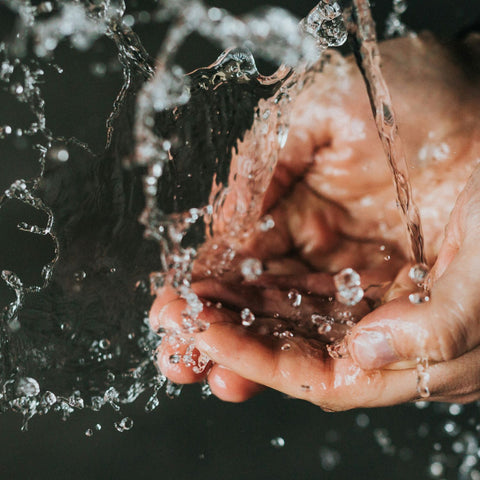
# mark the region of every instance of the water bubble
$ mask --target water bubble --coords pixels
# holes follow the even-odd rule
[[[336,297],[339,302],[352,307],[362,300],[364,292],[360,285],[361,281],[360,275],[356,271],[351,268],[346,268],[336,274],[333,278],[335,286],[337,290]]]
[[[291,344],[289,343],[285,343],[281,346],[281,350],[283,351],[287,351],[291,349]]]
[[[302,300],[302,296],[299,292],[299,291],[295,289],[291,289],[288,293],[288,299],[290,300],[292,307],[296,308],[300,307]]]
[[[249,308],[244,308],[241,312],[240,316],[241,316],[243,326],[247,327],[251,326],[254,322],[255,320],[255,316],[251,311]]]
[[[246,281],[253,281],[257,280],[259,276],[263,273],[263,269],[261,261],[255,258],[248,258],[243,260],[241,264],[241,272],[243,276]]]
[[[283,447],[285,446],[285,442],[284,438],[280,437],[274,437],[270,442],[270,443],[273,447],[278,449]]]

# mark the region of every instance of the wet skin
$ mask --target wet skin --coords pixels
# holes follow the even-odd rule
[[[267,232],[253,232],[241,245],[239,256],[261,258],[265,273],[253,282],[242,281],[238,269],[223,279],[202,278],[202,263],[211,253],[207,244],[198,263],[194,290],[205,302],[200,318],[211,325],[206,331],[194,334],[196,351],[205,353],[211,360],[204,372],[198,374],[181,362],[173,365],[168,358],[175,353],[183,353],[185,347],[164,339],[157,355],[161,371],[176,383],[192,383],[207,378],[213,393],[226,401],[244,401],[266,386],[331,410],[391,405],[418,399],[416,357],[428,357],[430,400],[466,402],[480,398],[480,299],[478,292],[480,273],[480,166],[480,128],[477,121],[480,108],[480,79],[467,72],[451,53],[428,36],[387,42],[382,45],[383,71],[389,85],[407,155],[415,200],[421,211],[428,262],[432,267],[430,278],[431,301],[417,306],[408,301],[408,295],[415,287],[406,275],[410,265],[405,230],[396,206],[392,180],[373,121],[364,85],[352,60],[337,59],[296,99],[289,137],[263,201],[263,213],[273,216],[275,227]],[[342,305],[325,302],[325,297],[334,293],[332,275],[347,266],[361,272],[363,288],[397,279],[387,295],[381,286],[365,290],[371,300],[389,299],[372,312],[370,303],[363,301],[354,308],[353,320],[357,323],[346,338],[347,358],[332,359],[324,348],[326,338],[307,326],[311,313],[341,314]],[[152,329],[179,330],[186,304],[171,287],[166,287],[158,292],[150,314]],[[241,326],[240,311],[247,306],[257,315],[252,327]],[[288,292],[292,287],[305,294],[300,307],[293,307]],[[215,228],[219,237],[228,227],[228,212]],[[296,332],[293,338],[265,334],[274,330]],[[220,309],[213,304],[219,301],[225,305]],[[233,207],[226,202],[226,212]]]

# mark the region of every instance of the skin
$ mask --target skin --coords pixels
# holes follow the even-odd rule
[[[335,59],[299,96],[294,105],[289,137],[263,199],[262,213],[272,215],[276,227],[266,232],[256,231],[240,241],[237,258],[253,257],[261,259],[265,273],[254,281],[245,281],[239,273],[239,259],[226,277],[208,278],[203,267],[213,255],[212,240],[205,245],[195,267],[195,281],[191,287],[205,303],[199,318],[211,325],[206,330],[190,335],[181,334],[182,316],[187,304],[170,286],[159,290],[150,315],[152,329],[164,328],[169,333],[157,352],[160,370],[175,383],[191,383],[207,379],[214,394],[225,401],[244,401],[266,386],[311,402],[329,411],[390,405],[418,400],[416,358],[428,358],[430,401],[468,402],[480,398],[480,298],[478,294],[480,217],[480,133],[477,120],[480,103],[478,80],[455,60],[454,56],[427,34],[417,38],[400,39],[382,43],[383,73],[389,86],[409,164],[415,200],[422,216],[427,258],[432,269],[428,281],[431,301],[417,305],[410,302],[407,295],[418,289],[408,277],[409,251],[403,223],[396,206],[392,180],[371,114],[364,84],[352,60]],[[337,302],[325,302],[325,296],[335,295],[332,275],[347,266],[359,271],[369,302],[363,301],[353,308],[352,327],[341,344],[343,358],[331,358],[324,343],[345,336],[345,327],[336,327],[328,335],[312,327],[311,314],[315,312],[340,317],[346,308]],[[205,371],[197,373],[182,363],[172,364],[169,356],[186,351],[181,340],[191,336],[195,343],[194,358],[201,352],[211,359]],[[218,240],[228,229],[235,203],[249,186],[232,180],[232,192],[215,227],[213,238]],[[250,328],[241,325],[240,311],[248,306],[257,318]],[[287,292],[294,287],[303,295],[300,307],[293,307]],[[248,139],[239,147],[239,156],[248,149]],[[220,300],[224,308],[214,306]],[[382,304],[371,310],[372,303]],[[292,330],[293,338],[284,335]]]

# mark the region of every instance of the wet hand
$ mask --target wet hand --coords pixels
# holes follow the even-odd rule
[[[403,296],[369,313],[371,305],[361,301],[352,317],[353,323],[361,320],[347,339],[351,358],[332,359],[324,348],[329,335],[343,332],[320,332],[311,321],[313,312],[333,317],[342,313],[341,305],[324,300],[335,293],[331,275],[347,265],[361,272],[364,288],[392,280],[406,260],[405,235],[396,206],[390,174],[375,130],[363,84],[351,62],[327,69],[310,89],[302,93],[296,104],[290,136],[264,200],[264,212],[272,216],[276,226],[272,230],[251,236],[243,246],[243,255],[261,259],[266,273],[253,284],[224,281],[200,280],[192,286],[205,303],[200,317],[211,326],[203,332],[192,334],[196,348],[192,353],[194,363],[201,351],[211,360],[201,373],[176,360],[176,355],[183,355],[190,340],[181,334],[172,341],[163,341],[158,357],[161,370],[175,382],[188,383],[207,378],[213,392],[224,400],[241,401],[267,386],[331,410],[394,404],[418,398],[415,369],[384,369],[384,364],[421,353],[435,361],[451,359],[453,349],[442,356],[412,341],[422,324],[425,335],[440,323],[428,321],[430,312],[441,310],[443,296],[438,293],[446,258],[440,245],[449,213],[471,170],[478,151],[478,144],[474,144],[477,97],[472,100],[472,88],[448,55],[436,43],[421,39],[392,42],[384,45],[385,74],[390,85],[409,159],[413,165],[412,180],[424,223],[428,257],[432,259],[441,251],[432,276],[432,303],[412,306]],[[152,327],[181,332],[185,301],[168,287],[159,292],[151,313]],[[379,360],[361,337],[362,331],[379,340],[383,331],[396,357]],[[442,362],[430,368],[432,393],[436,395],[436,386],[451,364]],[[305,293],[300,308],[293,306],[288,292],[293,288]],[[386,327],[403,320],[403,314],[413,326],[409,338],[403,329]],[[241,313],[247,307],[257,318],[247,328]],[[384,291],[372,289],[369,294],[371,300],[378,300]],[[469,344],[454,351],[456,356],[471,348]],[[220,309],[215,305],[219,300],[225,305]],[[419,91],[424,101],[418,104]]]

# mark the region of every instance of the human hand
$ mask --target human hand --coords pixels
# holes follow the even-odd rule
[[[341,336],[345,331],[320,332],[312,319],[313,313],[337,319],[346,311],[337,303],[324,300],[335,293],[331,274],[350,266],[361,273],[364,288],[392,280],[406,261],[406,250],[402,223],[396,208],[391,178],[375,131],[362,81],[351,62],[341,67],[329,67],[297,101],[290,136],[264,200],[264,213],[269,213],[275,221],[275,229],[253,235],[241,248],[243,257],[254,256],[263,261],[265,274],[253,283],[204,279],[192,285],[198,296],[211,302],[221,301],[225,306],[220,309],[206,302],[201,317],[211,328],[194,335],[196,348],[192,353],[195,358],[200,350],[213,361],[203,373],[196,373],[182,362],[170,362],[171,355],[184,352],[185,345],[174,342],[163,341],[158,357],[161,371],[177,383],[187,383],[207,378],[214,394],[226,400],[238,401],[246,399],[265,385],[331,410],[394,404],[418,398],[415,370],[372,369],[394,361],[421,355],[440,361],[462,353],[464,348],[430,352],[427,340],[421,345],[412,341],[418,331],[426,332],[423,338],[429,338],[431,312],[439,311],[455,274],[445,277],[450,270],[445,267],[456,251],[443,246],[432,274],[432,303],[412,306],[404,296],[389,302],[365,316],[370,310],[369,302],[362,302],[353,310],[350,322],[358,322],[347,339],[352,358],[334,359],[329,356],[323,345],[333,337]],[[385,75],[390,86],[408,156],[412,161],[412,183],[424,224],[428,258],[436,258],[449,213],[478,155],[478,146],[471,143],[475,138],[475,117],[479,102],[466,78],[445,52],[430,39],[405,39],[383,44]],[[151,322],[154,329],[181,330],[181,321],[186,305],[173,289],[165,287],[158,295],[151,312]],[[360,332],[385,332],[390,346],[396,354],[390,362],[379,361],[361,341]],[[431,390],[436,395],[437,384],[451,367],[450,362],[443,362],[429,368]],[[242,326],[240,313],[247,306],[257,317],[251,327]],[[304,294],[300,307],[294,307],[288,293],[292,287]],[[385,292],[380,288],[369,288],[366,296],[372,301],[379,300]],[[462,230],[452,227],[457,248],[462,244],[458,232],[467,232],[467,224]],[[411,329],[388,326],[401,324],[405,314]],[[475,204],[462,199],[455,211],[465,211],[461,204]],[[438,296],[436,287],[443,284],[442,296]],[[453,243],[448,233],[445,242]],[[401,346],[402,339],[411,343]]]

